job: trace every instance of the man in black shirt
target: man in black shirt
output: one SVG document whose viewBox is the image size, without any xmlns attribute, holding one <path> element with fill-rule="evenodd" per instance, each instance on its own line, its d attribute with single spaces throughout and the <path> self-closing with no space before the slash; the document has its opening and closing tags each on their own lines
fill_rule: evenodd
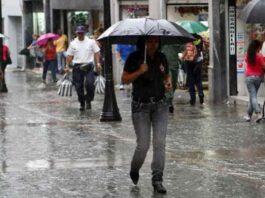
<svg viewBox="0 0 265 198">
<path fill-rule="evenodd" d="M 137 138 L 137 144 L 131 164 L 130 176 L 134 184 L 137 184 L 139 179 L 139 171 L 143 164 L 150 145 L 151 137 L 151 126 L 153 133 L 153 160 L 151 170 L 152 168 L 152 183 L 155 192 L 165 194 L 167 189 L 162 185 L 163 177 L 163 173 L 165 162 L 165 141 L 167 129 L 168 111 L 168 105 L 165 98 L 165 92 L 172 89 L 171 79 L 167 62 L 165 55 L 158 51 L 160 43 L 159 42 L 159 37 L 149 37 L 145 40 L 140 38 L 137 46 L 138 50 L 130 54 L 125 64 L 124 71 L 122 75 L 122 82 L 128 84 L 132 82 L 133 86 L 132 94 L 133 98 L 132 105 L 132 118 Z M 146 48 L 146 54 L 145 51 L 145 46 Z"/>
</svg>

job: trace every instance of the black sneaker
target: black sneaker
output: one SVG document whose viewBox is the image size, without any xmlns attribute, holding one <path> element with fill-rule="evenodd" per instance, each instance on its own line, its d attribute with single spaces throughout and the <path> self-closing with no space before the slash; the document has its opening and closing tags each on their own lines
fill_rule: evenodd
<svg viewBox="0 0 265 198">
<path fill-rule="evenodd" d="M 162 185 L 162 182 L 156 182 L 154 183 L 153 184 L 154 192 L 162 194 L 166 194 L 167 192 L 166 188 Z"/>
<path fill-rule="evenodd" d="M 169 107 L 169 112 L 172 113 L 174 112 L 174 107 L 175 106 L 171 105 Z"/>
<path fill-rule="evenodd" d="M 86 109 L 91 109 L 91 102 L 90 101 L 86 103 Z"/>
<path fill-rule="evenodd" d="M 80 103 L 80 109 L 79 110 L 81 111 L 85 111 L 85 103 Z"/>
<path fill-rule="evenodd" d="M 190 105 L 193 106 L 195 105 L 195 100 L 190 100 Z"/>
<path fill-rule="evenodd" d="M 204 97 L 202 96 L 199 97 L 200 103 L 201 104 L 205 103 L 204 102 Z"/>
<path fill-rule="evenodd" d="M 139 172 L 135 171 L 130 171 L 130 175 L 131 179 L 135 185 L 137 185 L 139 178 Z"/>
</svg>

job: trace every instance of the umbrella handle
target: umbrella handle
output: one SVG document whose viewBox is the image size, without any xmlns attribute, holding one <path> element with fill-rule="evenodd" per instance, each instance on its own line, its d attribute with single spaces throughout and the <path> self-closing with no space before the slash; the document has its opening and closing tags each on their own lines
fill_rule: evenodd
<svg viewBox="0 0 265 198">
<path fill-rule="evenodd" d="M 146 60 L 147 52 L 147 45 L 145 44 L 144 58 L 144 64 L 146 64 Z"/>
</svg>

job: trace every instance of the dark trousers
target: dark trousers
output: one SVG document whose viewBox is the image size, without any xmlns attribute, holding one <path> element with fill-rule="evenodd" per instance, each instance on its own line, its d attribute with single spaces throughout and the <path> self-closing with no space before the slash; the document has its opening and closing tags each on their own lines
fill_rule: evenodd
<svg viewBox="0 0 265 198">
<path fill-rule="evenodd" d="M 0 86 L 1 84 L 0 88 L 0 92 L 7 92 L 8 90 L 6 85 L 5 76 L 5 71 L 7 64 L 5 63 L 1 63 L 1 69 L 3 74 L 3 78 L 1 79 Z"/>
<path fill-rule="evenodd" d="M 42 78 L 44 82 L 46 79 L 46 77 L 48 69 L 50 69 L 52 74 L 53 81 L 56 82 L 57 65 L 57 60 L 45 60 L 45 61 L 43 65 L 43 73 Z"/>
<path fill-rule="evenodd" d="M 95 93 L 94 95 L 94 92 L 95 88 L 94 84 L 95 80 L 95 75 L 93 69 L 86 71 L 81 70 L 78 66 L 74 66 L 73 73 L 73 83 L 75 87 L 78 97 L 78 99 L 80 103 L 84 103 L 86 101 L 88 102 L 93 101 Z M 86 91 L 86 96 L 84 92 L 84 91 L 84 87 Z"/>
<path fill-rule="evenodd" d="M 196 85 L 197 89 L 199 97 L 204 97 L 203 89 L 202 84 L 202 61 L 200 62 L 196 62 L 186 61 L 185 64 L 186 64 L 187 74 L 187 80 L 190 96 L 191 100 L 195 102 L 196 98 L 196 94 L 195 87 Z"/>
</svg>

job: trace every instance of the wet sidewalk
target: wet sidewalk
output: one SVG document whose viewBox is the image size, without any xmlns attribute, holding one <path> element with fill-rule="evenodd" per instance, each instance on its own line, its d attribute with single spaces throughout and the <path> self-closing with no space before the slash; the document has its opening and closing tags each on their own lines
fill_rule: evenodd
<svg viewBox="0 0 265 198">
<path fill-rule="evenodd" d="M 265 123 L 257 124 L 253 122 L 248 123 L 243 121 L 242 117 L 246 110 L 244 106 L 238 105 L 222 105 L 214 106 L 208 105 L 191 107 L 187 104 L 188 96 L 185 91 L 179 91 L 176 95 L 174 103 L 176 113 L 169 115 L 169 121 L 166 151 L 166 165 L 164 175 L 164 184 L 168 191 L 166 196 L 154 194 L 151 184 L 151 172 L 152 148 L 150 150 L 140 173 L 139 185 L 135 188 L 128 175 L 131 159 L 135 145 L 135 136 L 131 121 L 130 102 L 129 93 L 125 90 L 116 92 L 117 101 L 122 118 L 122 122 L 99 122 L 103 104 L 103 96 L 96 95 L 95 100 L 92 104 L 92 110 L 80 113 L 78 109 L 79 105 L 75 95 L 71 98 L 58 97 L 56 85 L 50 84 L 44 88 L 40 88 L 40 76 L 31 73 L 19 72 L 7 72 L 8 94 L 0 93 L 0 197 L 16 198 L 63 197 L 114 198 L 154 198 L 158 197 L 173 198 L 213 198 L 217 197 L 228 198 L 236 197 L 245 198 L 264 198 L 265 190 Z"/>
</svg>

